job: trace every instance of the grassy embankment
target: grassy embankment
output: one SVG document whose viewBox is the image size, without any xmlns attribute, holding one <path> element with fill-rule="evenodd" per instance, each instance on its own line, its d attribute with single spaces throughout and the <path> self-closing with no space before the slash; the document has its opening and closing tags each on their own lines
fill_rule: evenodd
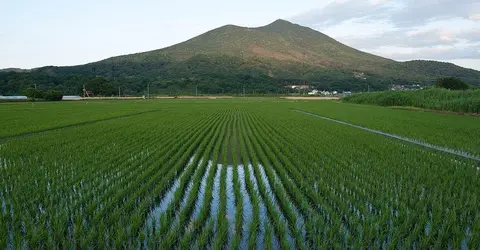
<svg viewBox="0 0 480 250">
<path fill-rule="evenodd" d="M 382 106 L 399 106 L 414 107 L 426 109 L 448 111 L 466 113 L 480 113 L 480 89 L 476 89 L 461 91 L 457 91 L 442 89 L 425 89 L 427 90 L 415 91 L 390 91 L 355 94 L 342 98 L 342 101 L 351 103 L 377 105 Z"/>
</svg>

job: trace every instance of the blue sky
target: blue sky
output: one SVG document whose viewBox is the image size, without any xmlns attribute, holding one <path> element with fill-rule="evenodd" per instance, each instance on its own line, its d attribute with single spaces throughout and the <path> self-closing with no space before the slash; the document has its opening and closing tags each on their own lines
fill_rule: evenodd
<svg viewBox="0 0 480 250">
<path fill-rule="evenodd" d="M 480 70 L 480 0 L 469 1 L 461 0 L 345 0 L 330 1 L 298 0 L 294 1 L 268 0 L 222 1 L 218 0 L 196 1 L 150 1 L 146 0 L 128 1 L 120 0 L 46 1 L 18 0 L 14 1 L 0 0 L 0 68 L 14 67 L 29 68 L 51 65 L 73 65 L 91 62 L 118 55 L 146 51 L 165 47 L 188 39 L 214 28 L 227 24 L 254 27 L 265 25 L 279 18 L 286 19 L 318 30 L 346 44 L 368 52 L 398 60 L 426 59 L 453 62 L 459 65 Z"/>
</svg>

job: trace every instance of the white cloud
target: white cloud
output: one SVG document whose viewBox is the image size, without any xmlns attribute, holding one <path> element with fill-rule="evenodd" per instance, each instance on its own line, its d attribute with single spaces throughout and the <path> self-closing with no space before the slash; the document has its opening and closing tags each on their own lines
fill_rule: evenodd
<svg viewBox="0 0 480 250">
<path fill-rule="evenodd" d="M 383 56 L 398 60 L 426 59 L 443 60 L 463 60 L 467 58 L 471 60 L 480 60 L 480 30 L 479 26 L 480 14 L 480 0 L 462 0 L 424 0 L 420 1 L 412 0 L 349 0 L 341 2 L 337 1 L 327 4 L 324 8 L 313 10 L 293 18 L 292 20 L 304 25 L 310 26 L 350 46 Z"/>
<path fill-rule="evenodd" d="M 469 17 L 470 20 L 475 20 L 476 21 L 480 20 L 480 13 L 476 13 L 478 14 L 471 14 Z"/>
</svg>

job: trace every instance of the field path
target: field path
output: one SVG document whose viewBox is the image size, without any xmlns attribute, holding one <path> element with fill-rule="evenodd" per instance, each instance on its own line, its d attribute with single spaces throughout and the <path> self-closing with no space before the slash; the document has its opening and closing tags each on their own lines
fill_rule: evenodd
<svg viewBox="0 0 480 250">
<path fill-rule="evenodd" d="M 398 135 L 387 133 L 377 130 L 368 128 L 361 126 L 334 119 L 300 110 L 293 109 L 297 112 L 308 115 L 327 120 L 345 125 L 361 129 L 370 132 L 382 135 L 388 137 L 400 140 L 418 145 L 436 150 L 456 155 L 465 158 L 478 161 L 480 162 L 480 157 L 472 155 L 466 152 L 461 151 L 436 145 L 431 144 L 414 139 L 400 136 Z"/>
</svg>

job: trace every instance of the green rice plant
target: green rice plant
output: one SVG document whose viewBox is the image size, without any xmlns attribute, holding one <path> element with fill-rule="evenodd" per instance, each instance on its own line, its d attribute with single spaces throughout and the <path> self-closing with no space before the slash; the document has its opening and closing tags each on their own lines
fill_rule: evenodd
<svg viewBox="0 0 480 250">
<path fill-rule="evenodd" d="M 233 160 L 232 159 L 233 167 L 233 185 L 235 201 L 235 208 L 236 206 L 235 215 L 235 233 L 233 237 L 232 243 L 230 249 L 238 249 L 239 247 L 243 232 L 243 197 L 241 193 L 238 169 L 238 165 L 239 159 L 237 159 L 237 150 L 239 150 L 237 147 L 237 142 L 239 139 L 237 136 L 237 116 L 235 116 L 233 121 L 232 130 L 232 138 L 230 142 L 230 147 L 232 148 L 231 152 Z"/>
<path fill-rule="evenodd" d="M 192 182 L 193 184 L 191 191 L 188 195 L 186 205 L 183 210 L 179 212 L 178 220 L 173 228 L 167 233 L 165 237 L 162 237 L 162 247 L 169 249 L 170 248 L 176 245 L 178 240 L 178 236 L 182 234 L 185 230 L 184 224 L 185 224 L 191 213 L 195 204 L 196 196 L 199 189 L 200 183 L 203 173 L 204 169 L 196 172 Z M 218 140 L 211 140 L 211 146 L 206 148 L 210 149 L 206 151 L 205 155 L 207 159 L 214 142 L 219 143 L 221 142 L 221 138 L 225 137 L 225 127 L 222 126 L 220 132 L 215 134 L 218 136 Z"/>
<path fill-rule="evenodd" d="M 74 118 L 60 105 L 58 118 L 70 120 L 33 125 L 22 124 L 26 119 L 18 118 L 18 128 L 11 127 L 12 133 L 46 130 L 40 133 L 0 140 L 0 248 L 98 248 L 227 248 L 310 248 L 315 249 L 342 248 L 432 248 L 437 249 L 478 248 L 479 230 L 478 200 L 480 187 L 478 162 L 387 138 L 354 128 L 294 112 L 291 108 L 299 109 L 372 128 L 419 139 L 473 153 L 477 152 L 477 118 L 356 105 L 334 102 L 294 102 L 278 100 L 274 102 L 263 100 L 168 100 L 139 105 L 127 102 L 122 107 L 140 107 L 160 111 L 84 124 L 80 121 L 92 121 L 100 117 L 115 117 L 108 114 L 98 115 L 109 108 L 103 106 L 88 116 L 88 111 L 78 111 L 87 117 Z M 151 219 L 151 214 L 170 190 L 173 198 L 158 221 Z M 220 184 L 219 208 L 212 205 L 217 176 Z M 78 124 L 74 126 L 45 131 L 61 124 Z M 13 117 L 13 110 L 4 109 L 5 117 Z M 34 114 L 33 120 L 41 122 L 40 116 Z M 217 163 L 222 163 L 224 170 L 216 169 Z M 56 117 L 54 111 L 44 117 Z M 177 182 L 180 190 L 175 193 Z"/>
<path fill-rule="evenodd" d="M 272 246 L 273 245 L 272 238 L 274 237 L 273 234 L 272 228 L 270 224 L 269 223 L 265 223 L 265 232 L 264 245 L 264 249 L 268 250 L 272 250 L 273 249 Z"/>
<path fill-rule="evenodd" d="M 248 227 L 248 233 L 249 231 L 248 240 L 248 249 L 252 250 L 257 248 L 257 238 L 260 225 L 260 198 L 258 195 L 250 178 L 250 172 L 248 166 L 250 161 L 248 155 L 245 143 L 245 133 L 243 121 L 239 121 L 239 133 L 241 158 L 243 164 L 244 172 L 244 180 L 248 194 L 251 199 L 252 209 L 252 213 L 253 217 Z"/>
<path fill-rule="evenodd" d="M 209 243 L 211 236 L 213 233 L 214 228 L 214 224 L 213 220 L 209 220 L 206 225 L 207 226 L 203 228 L 202 232 L 199 236 L 197 242 L 197 246 L 196 244 L 197 249 L 206 249 Z"/>
<path fill-rule="evenodd" d="M 213 244 L 213 249 L 220 250 L 224 248 L 228 243 L 228 236 L 229 238 L 228 231 L 229 231 L 227 218 L 227 189 L 226 185 L 227 175 L 227 156 L 228 138 L 229 134 L 228 130 L 223 141 L 222 153 L 219 155 L 223 155 L 223 162 L 220 174 L 220 195 L 217 218 L 216 219 L 216 230 L 215 234 L 216 238 Z"/>
<path fill-rule="evenodd" d="M 290 245 L 287 240 L 287 226 L 284 221 L 280 217 L 279 212 L 275 210 L 275 205 L 272 200 L 268 198 L 266 187 L 261 179 L 260 174 L 257 167 L 253 167 L 254 175 L 258 184 L 259 190 L 263 200 L 264 200 L 266 206 L 271 220 L 274 226 L 275 230 L 279 236 L 280 242 L 282 249 L 289 249 Z M 249 154 L 252 155 L 252 164 L 258 167 L 259 163 L 255 156 L 256 154 L 253 148 L 251 141 L 247 139 L 246 144 Z M 249 129 L 247 126 L 247 131 Z M 248 138 L 248 133 L 246 137 Z"/>
</svg>

